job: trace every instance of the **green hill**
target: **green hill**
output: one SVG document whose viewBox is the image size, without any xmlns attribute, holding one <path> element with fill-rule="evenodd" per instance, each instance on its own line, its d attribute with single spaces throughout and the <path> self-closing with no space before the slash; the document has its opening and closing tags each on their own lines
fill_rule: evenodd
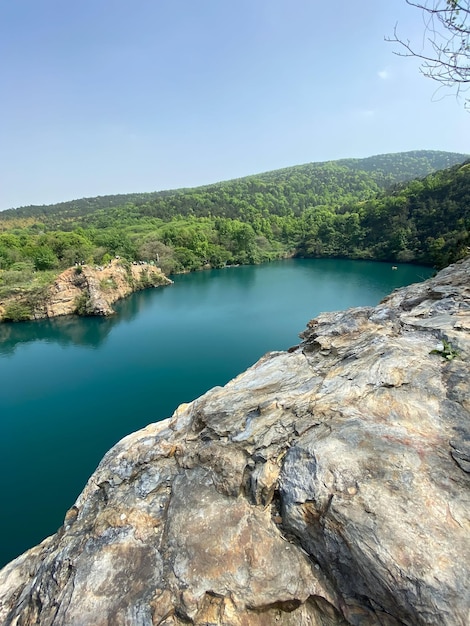
<svg viewBox="0 0 470 626">
<path fill-rule="evenodd" d="M 30 207 L 0 213 L 0 298 L 34 289 L 38 291 L 59 271 L 76 263 L 104 264 L 117 255 L 127 263 L 143 261 L 159 264 L 166 273 L 243 263 L 256 263 L 287 256 L 340 257 L 398 262 L 418 262 L 440 267 L 468 255 L 470 242 L 470 161 L 409 181 L 402 180 L 412 173 L 436 166 L 440 161 L 462 160 L 463 155 L 418 152 L 299 166 L 197 188 L 128 196 L 109 196 L 44 207 Z"/>
<path fill-rule="evenodd" d="M 252 207 L 277 215 L 300 215 L 306 208 L 321 205 L 336 205 L 354 200 L 362 200 L 375 197 L 377 193 L 397 183 L 426 175 L 464 161 L 469 155 L 436 151 L 414 151 L 405 153 L 387 154 L 360 159 L 349 159 L 300 165 L 191 189 L 181 189 L 147 193 L 112 195 L 81 199 L 45 206 L 29 206 L 0 212 L 0 221 L 32 217 L 54 227 L 59 227 L 67 221 L 88 218 L 98 211 L 124 207 L 137 215 L 156 217 L 167 220 L 177 215 L 213 216 L 243 218 L 250 212 Z M 94 220 L 85 220 L 90 225 Z"/>
<path fill-rule="evenodd" d="M 360 207 L 363 217 L 360 225 L 366 233 L 372 258 L 429 263 L 441 268 L 458 259 L 470 254 L 470 161 L 462 165 L 458 165 L 396 187 L 374 201 L 367 202 Z"/>
</svg>

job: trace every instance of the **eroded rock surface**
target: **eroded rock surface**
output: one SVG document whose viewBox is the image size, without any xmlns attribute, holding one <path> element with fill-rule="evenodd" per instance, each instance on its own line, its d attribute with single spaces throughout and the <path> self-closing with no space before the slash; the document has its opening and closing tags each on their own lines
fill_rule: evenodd
<svg viewBox="0 0 470 626">
<path fill-rule="evenodd" d="M 216 388 L 190 404 L 180 406 L 173 417 L 128 436 L 107 453 L 57 533 L 11 563 L 0 572 L 0 623 L 16 625 L 118 626 L 122 625 L 331 626 L 470 625 L 470 368 L 470 260 L 445 269 L 435 279 L 396 291 L 376 307 L 356 308 L 344 312 L 323 314 L 309 324 L 300 346 L 285 353 L 270 353 L 223 388 Z"/>
</svg>

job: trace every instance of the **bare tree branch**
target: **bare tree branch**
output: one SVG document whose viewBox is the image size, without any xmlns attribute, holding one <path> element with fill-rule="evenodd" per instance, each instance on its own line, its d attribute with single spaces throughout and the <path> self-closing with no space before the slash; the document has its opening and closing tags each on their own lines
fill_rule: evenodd
<svg viewBox="0 0 470 626">
<path fill-rule="evenodd" d="M 432 79 L 447 87 L 453 88 L 456 94 L 460 95 L 470 88 L 470 0 L 428 0 L 421 2 L 406 0 L 407 4 L 422 11 L 425 30 L 425 37 L 420 49 L 408 39 L 403 39 L 398 33 L 398 25 L 395 26 L 393 37 L 387 37 L 386 41 L 400 45 L 401 50 L 393 52 L 399 56 L 414 57 L 423 62 L 420 69 L 423 75 Z M 470 98 L 466 103 L 470 108 Z"/>
</svg>

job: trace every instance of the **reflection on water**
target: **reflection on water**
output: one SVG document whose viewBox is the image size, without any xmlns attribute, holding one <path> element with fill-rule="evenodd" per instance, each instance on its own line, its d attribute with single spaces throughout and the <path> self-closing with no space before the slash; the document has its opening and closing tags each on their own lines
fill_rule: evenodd
<svg viewBox="0 0 470 626">
<path fill-rule="evenodd" d="M 67 316 L 30 322 L 12 323 L 0 323 L 0 355 L 12 355 L 19 344 L 40 341 L 66 346 L 73 345 L 95 349 L 102 345 L 114 327 L 132 320 L 154 305 L 155 290 L 150 289 L 125 298 L 114 304 L 116 315 L 104 318 L 97 317 L 79 318 L 75 316 Z M 404 265 L 399 266 L 397 271 L 391 271 L 392 266 L 386 263 L 335 261 L 327 259 L 292 259 L 269 264 L 276 270 L 279 289 L 287 289 L 284 279 L 295 264 L 295 271 L 308 277 L 315 270 L 316 289 L 319 295 L 331 285 L 341 282 L 343 295 L 347 307 L 349 297 L 359 285 L 369 284 L 371 289 L 382 289 L 385 294 L 395 288 L 416 280 L 423 280 L 431 274 L 431 269 Z M 172 305 L 184 307 L 196 297 L 199 303 L 210 300 L 218 286 L 214 279 L 223 280 L 225 290 L 240 290 L 245 298 L 248 292 L 260 288 L 260 284 L 266 277 L 260 278 L 252 266 L 241 266 L 172 276 L 176 287 L 185 289 L 185 300 L 175 299 Z M 362 263 L 363 268 L 358 277 L 358 268 Z M 336 308 L 342 308 L 341 302 Z"/>
<path fill-rule="evenodd" d="M 74 315 L 49 320 L 42 320 L 35 322 L 5 323 L 0 325 L 0 354 L 5 355 L 13 354 L 18 345 L 38 341 L 49 343 L 56 343 L 62 346 L 75 345 L 80 345 L 96 349 L 106 338 L 113 323 L 110 318 L 102 319 L 95 317 L 91 323 L 78 323 Z"/>
<path fill-rule="evenodd" d="M 66 316 L 29 322 L 9 323 L 0 323 L 0 355 L 12 355 L 19 344 L 41 341 L 48 343 L 55 343 L 61 346 L 77 345 L 95 349 L 102 345 L 114 326 L 130 321 L 146 308 L 152 306 L 152 300 L 148 295 L 151 290 L 124 299 L 115 305 L 116 315 L 105 317 L 88 317 Z"/>
<path fill-rule="evenodd" d="M 54 343 L 65 347 L 71 345 L 81 346 L 95 349 L 103 344 L 113 327 L 132 320 L 140 313 L 153 305 L 154 289 L 136 293 L 115 303 L 114 308 L 117 314 L 107 317 L 87 317 L 67 316 L 28 322 L 12 323 L 0 323 L 0 355 L 12 355 L 19 344 L 41 341 L 48 343 Z M 215 274 L 222 270 L 210 270 L 189 274 L 176 275 L 171 277 L 176 283 L 187 290 L 187 299 L 191 299 L 193 291 L 197 292 L 199 299 L 210 297 L 210 288 Z M 251 272 L 249 267 L 228 267 L 223 270 L 224 275 L 223 280 L 228 285 L 243 285 L 243 289 L 250 289 L 255 287 L 256 282 L 255 275 Z"/>
</svg>

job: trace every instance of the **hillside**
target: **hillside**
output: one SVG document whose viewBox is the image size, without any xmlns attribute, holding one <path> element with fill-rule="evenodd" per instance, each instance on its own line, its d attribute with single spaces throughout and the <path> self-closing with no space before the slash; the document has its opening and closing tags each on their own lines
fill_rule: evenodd
<svg viewBox="0 0 470 626">
<path fill-rule="evenodd" d="M 49 207 L 47 214 L 0 213 L 0 298 L 7 308 L 12 298 L 19 300 L 26 295 L 27 310 L 36 310 L 36 294 L 42 294 L 58 273 L 76 264 L 105 267 L 116 255 L 130 262 L 144 262 L 160 267 L 166 274 L 234 264 L 258 263 L 288 256 L 319 257 L 335 257 L 429 264 L 440 268 L 465 256 L 470 245 L 470 164 L 459 164 L 411 181 L 397 183 L 385 189 L 372 179 L 403 176 L 406 167 L 422 167 L 424 157 L 384 155 L 366 160 L 364 167 L 377 167 L 373 173 L 334 163 L 312 164 L 200 188 L 168 192 L 144 203 L 89 210 Z M 456 155 L 444 155 L 449 160 Z"/>
<path fill-rule="evenodd" d="M 239 217 L 242 213 L 241 203 L 252 200 L 254 194 L 263 194 L 269 211 L 281 215 L 290 210 L 298 215 L 306 206 L 329 204 L 355 198 L 371 197 L 380 190 L 397 183 L 424 176 L 432 172 L 463 162 L 469 155 L 437 151 L 413 151 L 411 152 L 379 155 L 361 159 L 349 159 L 300 165 L 192 189 L 182 189 L 145 193 L 110 195 L 79 199 L 46 206 L 33 205 L 0 212 L 0 221 L 32 217 L 39 220 L 61 220 L 86 216 L 98 210 L 133 205 L 141 208 L 142 214 L 168 219 L 176 214 L 217 215 L 228 217 Z M 298 194 L 302 195 L 301 202 L 295 198 Z"/>
<path fill-rule="evenodd" d="M 470 243 L 470 162 L 434 173 L 427 177 L 396 186 L 372 200 L 345 205 L 329 217 L 330 231 L 312 228 L 307 232 L 299 249 L 307 256 L 319 254 L 341 255 L 343 250 L 347 250 L 347 255 L 401 262 L 417 262 L 431 264 L 440 268 L 467 255 Z M 317 219 L 316 212 L 311 211 L 312 219 Z"/>
</svg>

